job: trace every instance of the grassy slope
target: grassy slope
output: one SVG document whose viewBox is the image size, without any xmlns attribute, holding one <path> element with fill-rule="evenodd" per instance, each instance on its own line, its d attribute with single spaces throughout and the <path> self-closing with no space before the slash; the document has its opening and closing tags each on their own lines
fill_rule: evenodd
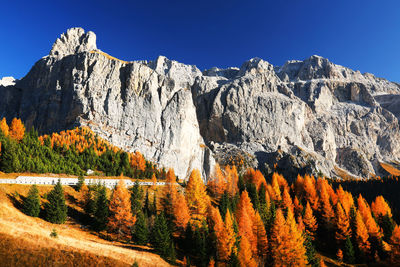
<svg viewBox="0 0 400 267">
<path fill-rule="evenodd" d="M 0 185 L 0 261 L 2 266 L 116 266 L 131 266 L 136 259 L 140 266 L 170 266 L 157 255 L 152 253 L 148 247 L 135 247 L 130 245 L 107 241 L 102 239 L 86 230 L 81 229 L 79 225 L 71 217 L 65 225 L 57 225 L 49 223 L 39 218 L 34 218 L 27 216 L 14 206 L 10 199 L 15 191 L 24 196 L 25 196 L 29 190 L 29 186 L 21 185 Z M 72 209 L 79 213 L 79 209 L 72 199 L 79 198 L 79 194 L 69 186 L 64 187 L 67 196 L 68 204 Z M 53 186 L 38 186 L 41 195 L 51 190 Z M 57 230 L 59 237 L 54 239 L 49 236 L 53 228 Z"/>
</svg>

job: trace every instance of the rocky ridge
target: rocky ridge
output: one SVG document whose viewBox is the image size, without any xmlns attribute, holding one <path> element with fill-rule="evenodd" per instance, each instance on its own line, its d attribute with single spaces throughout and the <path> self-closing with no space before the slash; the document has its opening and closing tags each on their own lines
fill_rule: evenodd
<svg viewBox="0 0 400 267">
<path fill-rule="evenodd" d="M 39 60 L 25 77 L 18 81 L 0 82 L 0 116 L 21 117 L 28 128 L 34 126 L 43 132 L 56 131 L 87 124 L 94 131 L 111 142 L 129 151 L 139 150 L 149 159 L 167 167 L 173 167 L 181 178 L 187 177 L 193 167 L 201 169 L 205 177 L 209 177 L 215 161 L 221 161 L 223 151 L 240 151 L 253 157 L 250 163 L 271 172 L 277 166 L 286 171 L 293 170 L 289 175 L 302 171 L 337 176 L 335 169 L 340 168 L 355 176 L 364 177 L 380 174 L 379 162 L 388 162 L 400 159 L 400 130 L 399 126 L 400 108 L 400 85 L 334 64 L 322 57 L 313 56 L 303 61 L 289 61 L 279 68 L 259 58 L 250 59 L 239 68 L 200 70 L 194 66 L 186 65 L 161 56 L 153 61 L 122 61 L 108 55 L 97 48 L 95 34 L 79 28 L 72 28 L 56 40 L 49 55 Z"/>
</svg>

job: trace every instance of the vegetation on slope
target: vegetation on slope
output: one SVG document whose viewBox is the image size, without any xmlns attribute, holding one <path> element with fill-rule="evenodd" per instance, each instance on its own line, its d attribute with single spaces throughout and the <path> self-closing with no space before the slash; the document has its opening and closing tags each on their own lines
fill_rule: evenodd
<svg viewBox="0 0 400 267">
<path fill-rule="evenodd" d="M 19 119 L 14 119 L 9 128 L 4 118 L 0 125 L 0 170 L 7 173 L 16 172 L 51 173 L 61 173 L 79 175 L 84 175 L 88 169 L 99 171 L 109 176 L 118 176 L 123 173 L 126 176 L 141 179 L 146 178 L 150 179 L 154 173 L 158 179 L 163 179 L 165 172 L 163 169 L 159 170 L 155 165 L 148 161 L 146 161 L 140 152 L 130 153 L 125 152 L 105 141 L 96 135 L 88 128 L 77 128 L 48 135 L 39 136 L 35 128 L 26 133 L 23 125 Z"/>
<path fill-rule="evenodd" d="M 1 266 L 121 266 L 131 266 L 135 261 L 141 266 L 170 266 L 157 255 L 151 252 L 151 249 L 118 242 L 111 242 L 97 236 L 80 225 L 83 211 L 76 202 L 81 194 L 68 186 L 63 187 L 68 208 L 68 219 L 64 225 L 56 225 L 45 221 L 39 218 L 31 218 L 15 208 L 21 208 L 31 186 L 23 185 L 4 185 L 0 186 L 0 258 Z M 47 202 L 45 198 L 54 187 L 42 185 L 37 187 L 40 195 L 42 204 Z M 58 236 L 57 238 L 49 236 L 55 228 Z M 43 204 L 40 217 L 43 217 Z"/>
</svg>

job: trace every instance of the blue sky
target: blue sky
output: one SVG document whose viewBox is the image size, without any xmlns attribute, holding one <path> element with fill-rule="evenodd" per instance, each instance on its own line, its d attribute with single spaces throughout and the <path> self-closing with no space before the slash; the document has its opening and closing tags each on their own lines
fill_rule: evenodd
<svg viewBox="0 0 400 267">
<path fill-rule="evenodd" d="M 239 66 L 245 61 L 253 57 L 260 57 L 275 65 L 281 65 L 287 60 L 295 59 L 302 60 L 315 54 L 325 57 L 335 63 L 394 81 L 400 82 L 400 1 L 323 1 L 319 0 L 275 1 L 218 1 L 189 1 L 168 0 L 164 1 L 118 1 L 74 1 L 1 1 L 0 13 L 0 77 L 5 76 L 23 77 L 38 59 L 48 54 L 55 39 L 68 28 L 76 26 L 96 32 L 98 48 L 120 59 L 127 60 L 155 59 L 159 54 L 181 62 L 198 66 L 201 70 L 215 66 L 220 67 Z"/>
</svg>

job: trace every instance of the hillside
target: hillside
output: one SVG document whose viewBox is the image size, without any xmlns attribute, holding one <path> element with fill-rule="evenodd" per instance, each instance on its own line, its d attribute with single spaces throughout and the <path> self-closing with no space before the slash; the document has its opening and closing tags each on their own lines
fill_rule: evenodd
<svg viewBox="0 0 400 267">
<path fill-rule="evenodd" d="M 16 185 L 0 185 L 0 261 L 2 266 L 119 266 L 130 266 L 136 261 L 141 266 L 170 266 L 156 254 L 151 253 L 151 249 L 117 242 L 111 242 L 101 238 L 92 232 L 83 228 L 77 223 L 76 218 L 69 218 L 66 224 L 62 225 L 55 225 L 38 218 L 33 218 L 24 214 L 14 206 L 10 199 L 17 195 L 26 196 L 30 186 Z M 69 200 L 79 197 L 79 193 L 67 186 L 65 190 L 69 207 L 77 212 L 83 212 Z M 41 195 L 51 190 L 52 186 L 39 186 L 39 190 Z M 53 238 L 49 236 L 53 229 L 57 230 L 58 238 Z M 20 197 L 17 197 L 17 207 L 19 202 Z"/>
</svg>

